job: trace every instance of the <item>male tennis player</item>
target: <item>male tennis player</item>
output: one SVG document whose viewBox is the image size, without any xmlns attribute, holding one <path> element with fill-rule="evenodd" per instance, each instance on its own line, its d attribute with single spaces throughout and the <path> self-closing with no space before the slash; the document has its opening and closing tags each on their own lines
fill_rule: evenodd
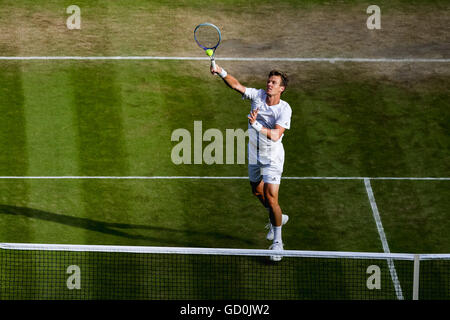
<svg viewBox="0 0 450 320">
<path fill-rule="evenodd" d="M 282 140 L 285 130 L 290 128 L 292 110 L 288 103 L 280 99 L 282 94 L 286 89 L 289 80 L 284 73 L 274 70 L 269 73 L 266 85 L 266 90 L 245 87 L 235 78 L 229 74 L 217 64 L 211 67 L 211 72 L 220 76 L 229 87 L 242 94 L 243 99 L 251 99 L 251 110 L 248 116 L 249 141 L 248 148 L 248 172 L 253 194 L 257 197 L 268 211 L 270 221 L 268 225 L 269 231 L 266 238 L 273 242 L 269 249 L 276 250 L 283 250 L 282 233 L 282 226 L 288 221 L 289 217 L 283 214 L 278 201 L 279 190 L 284 162 L 284 151 Z M 270 258 L 274 261 L 279 261 L 283 257 L 275 255 Z"/>
</svg>

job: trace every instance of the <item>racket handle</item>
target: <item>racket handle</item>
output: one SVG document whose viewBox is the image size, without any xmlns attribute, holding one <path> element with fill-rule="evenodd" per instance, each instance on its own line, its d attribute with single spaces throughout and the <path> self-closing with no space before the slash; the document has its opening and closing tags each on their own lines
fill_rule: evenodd
<svg viewBox="0 0 450 320">
<path fill-rule="evenodd" d="M 214 70 L 216 66 L 215 62 L 215 59 L 211 59 L 211 66 Z"/>
</svg>

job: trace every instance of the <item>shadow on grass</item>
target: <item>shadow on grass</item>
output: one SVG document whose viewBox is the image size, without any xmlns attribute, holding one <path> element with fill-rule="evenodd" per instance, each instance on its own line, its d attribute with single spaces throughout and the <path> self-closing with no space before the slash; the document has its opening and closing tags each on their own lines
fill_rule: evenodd
<svg viewBox="0 0 450 320">
<path fill-rule="evenodd" d="M 162 227 L 158 227 L 145 225 L 117 223 L 105 222 L 95 220 L 86 218 L 75 217 L 66 215 L 53 213 L 31 208 L 6 205 L 0 205 L 0 214 L 5 214 L 23 216 L 30 218 L 53 222 L 69 226 L 121 237 L 137 240 L 143 240 L 174 245 L 178 245 L 185 246 L 187 242 L 182 239 L 177 240 L 176 235 L 180 236 L 185 235 L 214 238 L 220 240 L 238 241 L 250 245 L 255 244 L 247 239 L 235 237 L 230 235 L 213 232 L 208 232 L 193 230 L 179 230 Z M 167 238 L 145 236 L 129 233 L 118 229 L 138 229 L 166 233 Z"/>
</svg>

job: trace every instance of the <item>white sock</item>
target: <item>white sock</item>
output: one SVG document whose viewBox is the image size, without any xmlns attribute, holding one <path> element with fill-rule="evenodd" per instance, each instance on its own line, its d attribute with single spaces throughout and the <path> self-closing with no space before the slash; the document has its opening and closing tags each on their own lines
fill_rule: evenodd
<svg viewBox="0 0 450 320">
<path fill-rule="evenodd" d="M 274 243 L 277 242 L 282 242 L 282 236 L 281 238 L 282 231 L 282 227 L 280 226 L 272 226 L 274 231 Z"/>
</svg>

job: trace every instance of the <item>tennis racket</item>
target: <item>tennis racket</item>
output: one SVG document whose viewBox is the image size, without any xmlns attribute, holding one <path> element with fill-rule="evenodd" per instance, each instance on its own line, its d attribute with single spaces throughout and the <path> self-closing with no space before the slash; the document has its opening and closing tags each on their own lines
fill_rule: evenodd
<svg viewBox="0 0 450 320">
<path fill-rule="evenodd" d="M 205 50 L 206 54 L 211 57 L 211 66 L 214 70 L 215 66 L 215 52 L 220 43 L 221 39 L 221 33 L 218 27 L 213 24 L 209 23 L 202 23 L 197 26 L 194 30 L 194 38 L 196 42 L 201 48 Z"/>
</svg>

